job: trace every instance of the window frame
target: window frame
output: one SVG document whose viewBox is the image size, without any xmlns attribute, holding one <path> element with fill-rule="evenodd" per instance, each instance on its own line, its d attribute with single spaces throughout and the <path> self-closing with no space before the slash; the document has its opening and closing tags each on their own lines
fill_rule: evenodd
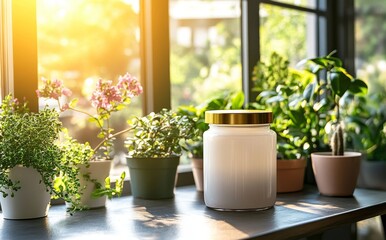
<svg viewBox="0 0 386 240">
<path fill-rule="evenodd" d="M 355 40 L 354 33 L 354 0 L 344 0 L 340 1 L 330 0 L 315 0 L 316 4 L 315 8 L 303 7 L 291 4 L 279 2 L 272 0 L 241 0 L 241 29 L 242 45 L 241 50 L 242 58 L 242 72 L 243 90 L 245 94 L 245 99 L 247 103 L 252 101 L 257 98 L 256 92 L 252 91 L 253 86 L 252 75 L 254 66 L 260 59 L 261 52 L 260 49 L 260 40 L 260 21 L 259 12 L 261 4 L 267 4 L 302 12 L 315 14 L 317 19 L 316 24 L 316 52 L 318 56 L 325 55 L 337 48 L 337 56 L 343 59 L 347 69 L 351 72 L 355 72 L 354 65 L 355 52 L 354 49 Z"/>
</svg>

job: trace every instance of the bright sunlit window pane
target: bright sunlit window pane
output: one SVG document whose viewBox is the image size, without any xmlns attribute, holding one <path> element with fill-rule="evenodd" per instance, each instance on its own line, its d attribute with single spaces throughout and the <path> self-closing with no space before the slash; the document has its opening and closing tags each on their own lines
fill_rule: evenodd
<svg viewBox="0 0 386 240">
<path fill-rule="evenodd" d="M 279 2 L 286 3 L 298 6 L 306 7 L 311 8 L 316 8 L 316 0 L 273 0 Z"/>
<path fill-rule="evenodd" d="M 260 35 L 261 57 L 263 61 L 267 61 L 272 52 L 276 52 L 289 60 L 292 66 L 296 65 L 301 60 L 308 57 L 316 57 L 316 16 L 313 14 L 274 6 L 266 4 L 262 4 L 260 10 Z"/>
<path fill-rule="evenodd" d="M 357 77 L 361 78 L 368 81 L 370 94 L 376 93 L 381 94 L 386 98 L 386 37 L 385 33 L 386 29 L 386 25 L 384 21 L 384 16 L 386 16 L 386 1 L 377 1 L 355 0 L 356 14 L 355 12 L 356 20 L 355 25 L 356 63 Z"/>
<path fill-rule="evenodd" d="M 72 90 L 73 96 L 79 98 L 78 106 L 90 112 L 94 111 L 88 100 L 90 93 L 94 88 L 96 82 L 99 78 L 108 79 L 116 81 L 119 75 L 123 75 L 128 72 L 140 79 L 139 28 L 139 0 L 112 0 L 106 1 L 82 0 L 37 0 L 38 48 L 38 68 L 39 78 L 59 79 Z M 89 124 L 86 116 L 67 111 L 65 116 L 62 116 L 65 127 L 69 128 L 70 135 L 82 142 L 89 141 L 93 147 L 100 141 L 96 138 L 98 130 Z M 111 121 L 114 129 L 118 131 L 127 127 L 126 121 L 131 115 L 142 116 L 140 98 L 134 98 L 128 110 L 115 114 Z M 121 136 L 115 143 L 114 166 L 125 166 L 123 141 L 125 136 Z"/>
<path fill-rule="evenodd" d="M 197 105 L 214 96 L 224 91 L 241 90 L 241 55 L 240 50 L 241 46 L 240 39 L 240 4 L 239 0 L 198 0 L 194 1 L 180 0 L 170 0 L 170 52 L 171 60 L 170 67 L 172 87 L 172 107 L 175 108 L 181 105 Z"/>
</svg>

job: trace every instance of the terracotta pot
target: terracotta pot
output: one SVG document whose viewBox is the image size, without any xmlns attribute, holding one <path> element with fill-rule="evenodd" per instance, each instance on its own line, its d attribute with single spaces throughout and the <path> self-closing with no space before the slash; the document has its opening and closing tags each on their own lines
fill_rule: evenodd
<svg viewBox="0 0 386 240">
<path fill-rule="evenodd" d="M 41 182 L 42 178 L 40 174 L 33 168 L 29 168 L 20 166 L 16 166 L 10 170 L 9 176 L 12 181 L 19 181 L 20 189 L 14 193 L 14 198 L 9 195 L 5 198 L 1 195 L 0 200 L 2 208 L 2 212 L 3 218 L 8 219 L 30 219 L 37 218 L 46 217 L 48 212 L 50 200 L 50 193 L 46 191 L 46 187 L 44 183 Z"/>
<path fill-rule="evenodd" d="M 301 159 L 279 160 L 277 162 L 277 192 L 279 193 L 294 192 L 302 190 L 304 185 L 304 179 L 306 163 L 306 159 Z"/>
<path fill-rule="evenodd" d="M 137 198 L 148 199 L 166 199 L 174 197 L 174 189 L 176 180 L 177 166 L 178 166 L 180 157 L 178 156 L 172 156 L 174 157 L 162 158 L 131 158 L 127 157 L 127 163 L 129 168 L 130 176 L 130 180 L 132 195 Z"/>
<path fill-rule="evenodd" d="M 361 160 L 361 153 L 357 152 L 345 152 L 343 156 L 334 156 L 329 152 L 327 153 L 312 153 L 311 156 L 314 174 L 319 191 L 321 194 L 329 196 L 339 196 L 343 197 L 352 196 L 355 189 L 357 180 L 358 178 Z"/>
<path fill-rule="evenodd" d="M 203 158 L 192 158 L 191 161 L 193 162 L 191 162 L 193 173 L 196 189 L 198 191 L 203 191 Z"/>
<path fill-rule="evenodd" d="M 386 162 L 384 161 L 369 161 L 363 160 L 361 163 L 360 171 L 357 186 L 363 188 L 373 189 L 380 190 L 386 190 Z"/>
<path fill-rule="evenodd" d="M 94 179 L 100 183 L 104 186 L 105 179 L 109 176 L 112 162 L 107 160 L 105 161 L 91 161 L 88 169 L 84 164 L 80 168 L 80 173 L 79 175 L 80 183 L 83 189 L 81 199 L 81 205 L 91 209 L 105 207 L 107 198 L 106 196 L 95 198 L 92 197 L 92 193 L 95 189 L 95 184 L 92 182 L 87 180 L 82 177 L 85 174 L 89 173 L 90 179 Z M 69 207 L 71 205 L 67 203 Z"/>
</svg>

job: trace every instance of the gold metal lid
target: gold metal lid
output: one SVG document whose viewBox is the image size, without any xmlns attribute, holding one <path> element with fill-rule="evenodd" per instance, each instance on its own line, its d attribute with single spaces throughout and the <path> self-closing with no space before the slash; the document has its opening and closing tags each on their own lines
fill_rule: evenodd
<svg viewBox="0 0 386 240">
<path fill-rule="evenodd" d="M 267 124 L 272 123 L 272 111 L 256 110 L 211 110 L 205 112 L 205 122 L 211 124 L 227 124 L 231 125 L 246 124 Z"/>
</svg>

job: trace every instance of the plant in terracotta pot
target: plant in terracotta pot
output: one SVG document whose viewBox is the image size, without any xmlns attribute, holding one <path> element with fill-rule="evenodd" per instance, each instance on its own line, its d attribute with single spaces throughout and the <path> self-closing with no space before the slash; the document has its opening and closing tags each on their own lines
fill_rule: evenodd
<svg viewBox="0 0 386 240">
<path fill-rule="evenodd" d="M 73 186 L 74 180 L 80 181 L 81 190 L 75 195 L 68 197 L 80 200 L 80 204 L 68 206 L 71 211 L 105 206 L 106 197 L 110 198 L 121 193 L 125 176 L 125 172 L 123 172 L 117 181 L 115 189 L 110 186 L 110 179 L 109 175 L 111 166 L 113 143 L 117 136 L 132 130 L 131 126 L 119 132 L 114 131 L 110 124 L 111 115 L 115 112 L 121 111 L 129 105 L 132 98 L 142 93 L 142 87 L 137 79 L 126 73 L 124 76 L 120 76 L 116 85 L 110 80 L 99 79 L 91 95 L 90 99 L 91 105 L 95 111 L 91 113 L 77 107 L 78 99 L 66 100 L 71 96 L 71 91 L 63 85 L 61 81 L 57 80 L 43 80 L 43 86 L 37 92 L 39 97 L 56 101 L 58 107 L 61 112 L 68 111 L 73 111 L 87 116 L 90 122 L 95 124 L 98 128 L 99 132 L 97 136 L 101 141 L 92 150 L 89 143 L 79 143 L 76 139 L 66 136 L 62 142 L 62 148 L 65 153 L 64 158 L 65 161 L 76 161 L 76 165 L 77 169 L 71 175 L 67 174 L 62 174 L 56 178 L 56 187 L 66 195 Z"/>
<path fill-rule="evenodd" d="M 274 116 L 271 125 L 271 129 L 277 133 L 277 192 L 281 193 L 298 191 L 303 190 L 306 163 L 311 150 L 319 144 L 311 134 L 315 126 L 309 123 L 316 119 L 316 114 L 312 110 L 312 106 L 306 104 L 308 95 L 304 94 L 307 87 L 313 80 L 313 75 L 305 71 L 300 71 L 289 67 L 289 62 L 281 56 L 274 52 L 270 57 L 268 62 L 259 61 L 254 68 L 253 75 L 254 89 L 258 94 L 256 101 L 250 104 L 251 108 L 271 110 Z"/>
<path fill-rule="evenodd" d="M 358 187 L 373 189 L 386 190 L 386 178 L 385 174 L 386 170 L 386 108 L 384 95 L 379 93 L 374 93 L 366 97 L 361 97 L 355 98 L 349 106 L 346 126 L 347 138 L 347 147 L 360 151 L 363 155 L 358 182 Z"/>
<path fill-rule="evenodd" d="M 193 174 L 195 182 L 196 188 L 199 191 L 203 191 L 203 135 L 205 131 L 209 129 L 209 125 L 205 121 L 205 111 L 210 110 L 235 109 L 242 109 L 244 102 L 244 94 L 240 91 L 235 92 L 229 92 L 223 93 L 209 100 L 198 106 L 180 106 L 178 109 L 178 114 L 185 116 L 191 119 L 194 123 L 194 134 L 192 138 L 186 140 L 186 150 L 191 158 Z"/>
<path fill-rule="evenodd" d="M 137 198 L 152 199 L 174 198 L 174 188 L 176 177 L 176 172 L 182 150 L 184 149 L 186 140 L 192 138 L 194 134 L 194 122 L 186 116 L 182 116 L 171 110 L 164 109 L 157 113 L 153 112 L 141 118 L 135 118 L 131 123 L 134 130 L 133 135 L 128 137 L 125 143 L 128 151 L 127 162 L 130 173 L 132 195 Z"/>
<path fill-rule="evenodd" d="M 318 105 L 331 106 L 330 111 L 331 118 L 325 127 L 331 129 L 330 145 L 333 152 L 316 152 L 311 154 L 312 161 L 312 165 L 320 194 L 331 196 L 352 196 L 355 189 L 359 171 L 361 158 L 361 153 L 357 152 L 344 152 L 344 141 L 343 124 L 341 118 L 342 111 L 341 106 L 349 95 L 359 95 L 367 93 L 367 84 L 361 80 L 353 78 L 343 67 L 342 61 L 338 58 L 331 56 L 335 53 L 333 52 L 328 55 L 312 59 L 306 61 L 309 67 L 308 70 L 316 75 L 324 73 L 327 79 L 317 78 L 314 83 L 314 90 L 312 93 L 316 108 Z"/>
<path fill-rule="evenodd" d="M 62 127 L 58 113 L 54 110 L 46 108 L 38 112 L 30 112 L 26 103 L 22 103 L 8 95 L 2 102 L 0 108 L 0 190 L 1 194 L 0 198 L 3 217 L 7 219 L 26 219 L 43 217 L 47 216 L 51 195 L 61 197 L 62 193 L 56 190 L 53 179 L 61 172 L 67 174 L 74 170 L 73 168 L 62 161 L 63 152 L 58 145 L 59 133 Z"/>
</svg>

